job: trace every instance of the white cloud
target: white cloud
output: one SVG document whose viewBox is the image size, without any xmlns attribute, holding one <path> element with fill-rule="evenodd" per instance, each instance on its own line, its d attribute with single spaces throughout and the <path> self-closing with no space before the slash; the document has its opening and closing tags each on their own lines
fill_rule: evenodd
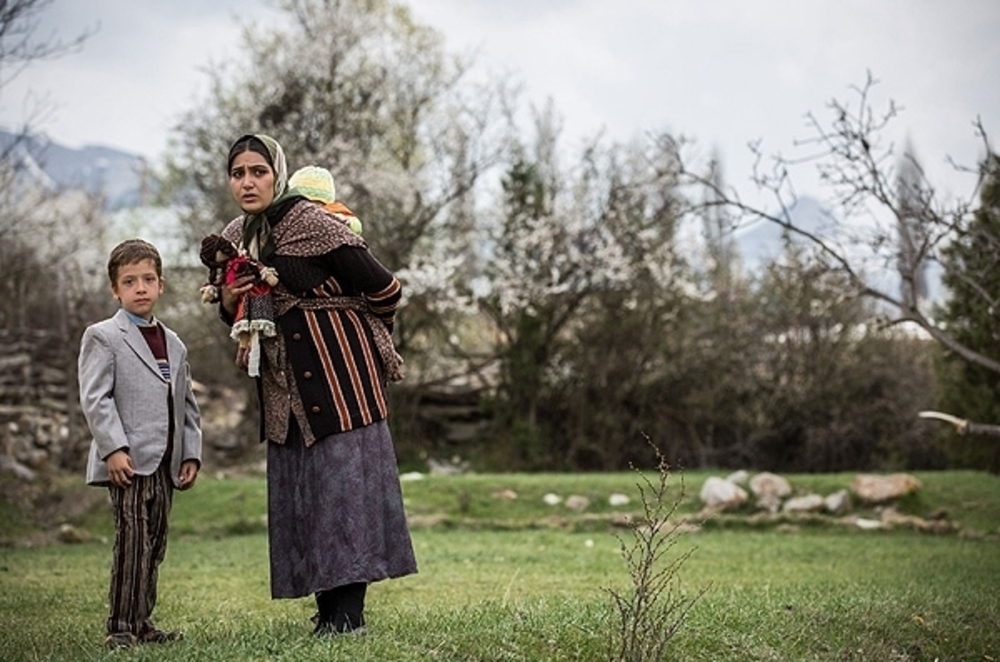
<svg viewBox="0 0 1000 662">
<path fill-rule="evenodd" d="M 252 8 L 251 17 L 263 17 L 268 11 L 260 0 L 217 2 L 152 2 L 148 0 L 95 0 L 85 3 L 62 0 L 41 15 L 38 36 L 56 35 L 63 42 L 85 32 L 93 32 L 80 51 L 51 60 L 34 62 L 3 90 L 0 99 L 0 125 L 12 127 L 23 121 L 33 105 L 23 103 L 28 99 L 45 99 L 50 107 L 39 124 L 53 139 L 72 148 L 97 143 L 156 158 L 166 145 L 167 134 L 182 112 L 191 108 L 199 94 L 207 89 L 208 78 L 204 71 L 213 61 L 235 56 L 240 37 L 240 22 L 235 17 L 239 8 Z"/>
<path fill-rule="evenodd" d="M 552 96 L 571 140 L 603 129 L 623 141 L 645 132 L 667 130 L 696 138 L 706 151 L 718 147 L 733 183 L 744 182 L 750 170 L 746 142 L 762 137 L 767 151 L 788 151 L 794 138 L 804 136 L 804 115 L 810 110 L 823 117 L 829 99 L 851 99 L 851 85 L 861 85 L 868 69 L 882 82 L 873 95 L 878 108 L 891 98 L 905 109 L 896 124 L 898 143 L 910 136 L 931 177 L 947 175 L 946 156 L 971 165 L 982 155 L 970 123 L 979 115 L 990 132 L 1000 134 L 1000 88 L 994 84 L 1000 61 L 1000 4 L 992 0 L 879 0 L 715 0 L 711 2 L 644 0 L 508 0 L 413 0 L 415 18 L 441 30 L 451 51 L 480 50 L 482 65 L 512 72 L 526 84 L 526 97 L 539 103 Z M 68 37 L 100 22 L 100 30 L 78 54 L 35 64 L 0 95 L 0 124 L 13 125 L 31 94 L 48 94 L 57 107 L 43 125 L 53 138 L 72 147 L 95 142 L 155 157 L 166 143 L 166 131 L 208 85 L 203 68 L 227 58 L 239 58 L 240 24 L 274 15 L 270 0 L 223 1 L 55 0 L 42 25 Z"/>
</svg>

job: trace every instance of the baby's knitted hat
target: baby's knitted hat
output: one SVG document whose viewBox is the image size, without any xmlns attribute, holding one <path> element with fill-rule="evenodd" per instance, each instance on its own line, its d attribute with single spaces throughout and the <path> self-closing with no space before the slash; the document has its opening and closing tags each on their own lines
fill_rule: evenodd
<svg viewBox="0 0 1000 662">
<path fill-rule="evenodd" d="M 336 198 L 334 180 L 329 170 L 316 166 L 304 166 L 293 173 L 288 182 L 289 186 L 296 189 L 307 198 L 324 203 L 333 202 Z"/>
</svg>

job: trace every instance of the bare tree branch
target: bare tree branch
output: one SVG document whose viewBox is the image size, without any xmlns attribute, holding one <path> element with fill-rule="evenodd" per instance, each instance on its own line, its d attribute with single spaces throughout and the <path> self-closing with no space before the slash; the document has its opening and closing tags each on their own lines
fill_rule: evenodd
<svg viewBox="0 0 1000 662">
<path fill-rule="evenodd" d="M 948 414 L 942 412 L 932 411 L 922 411 L 917 415 L 921 418 L 940 420 L 948 423 L 954 426 L 958 434 L 962 435 L 981 436 L 1000 436 L 1000 425 L 977 423 Z"/>
<path fill-rule="evenodd" d="M 846 277 L 853 295 L 870 298 L 883 304 L 888 324 L 915 323 L 939 343 L 969 361 L 1000 374 L 1000 362 L 958 342 L 932 315 L 933 304 L 926 296 L 924 271 L 933 263 L 948 271 L 951 267 L 940 260 L 941 247 L 969 228 L 973 205 L 985 175 L 982 169 L 963 169 L 979 177 L 970 199 L 944 204 L 909 148 L 899 157 L 893 144 L 884 142 L 887 128 L 901 110 L 891 100 L 881 112 L 872 107 L 871 92 L 878 81 L 869 73 L 863 85 L 852 89 L 857 96 L 855 104 L 834 100 L 827 105 L 833 117 L 826 124 L 810 112 L 806 122 L 813 135 L 794 144 L 807 152 L 794 160 L 778 154 L 770 158 L 770 170 L 763 169 L 766 162 L 759 142 L 749 145 L 755 157 L 752 179 L 759 190 L 771 198 L 773 209 L 744 202 L 737 190 L 721 187 L 711 175 L 684 168 L 684 183 L 709 191 L 704 202 L 692 204 L 688 212 L 701 213 L 719 205 L 735 211 L 744 222 L 763 220 L 781 227 L 790 236 L 800 238 Z M 791 212 L 800 199 L 792 182 L 792 171 L 804 165 L 814 165 L 821 185 L 833 193 L 827 203 L 834 209 L 833 228 L 813 229 L 796 220 Z M 888 267 L 893 261 L 900 280 L 898 293 L 876 283 L 864 267 L 871 261 Z M 984 287 L 976 287 L 986 305 L 995 305 L 995 300 Z M 978 118 L 974 125 L 987 150 L 990 143 Z M 982 239 L 1000 244 L 1000 236 Z"/>
<path fill-rule="evenodd" d="M 32 62 L 61 56 L 78 50 L 89 37 L 96 33 L 97 28 L 87 29 L 67 41 L 58 38 L 54 32 L 46 36 L 39 35 L 40 23 L 39 16 L 54 0 L 1 0 L 0 5 L 0 89 L 14 79 Z"/>
</svg>

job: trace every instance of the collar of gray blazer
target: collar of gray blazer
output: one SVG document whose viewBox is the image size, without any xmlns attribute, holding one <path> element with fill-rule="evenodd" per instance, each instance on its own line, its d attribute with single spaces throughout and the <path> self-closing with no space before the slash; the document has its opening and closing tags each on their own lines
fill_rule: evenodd
<svg viewBox="0 0 1000 662">
<path fill-rule="evenodd" d="M 162 373 L 151 349 L 139 330 L 139 326 L 150 326 L 143 320 L 141 324 L 134 323 L 135 316 L 120 307 L 114 318 L 119 328 L 124 334 L 124 340 L 141 359 L 146 366 L 166 382 L 171 382 Z M 175 374 L 182 368 L 179 362 L 181 355 L 180 348 L 176 345 L 171 333 L 165 333 L 165 340 L 167 347 L 167 356 L 171 374 Z M 156 324 L 159 322 L 154 318 L 152 324 Z"/>
</svg>

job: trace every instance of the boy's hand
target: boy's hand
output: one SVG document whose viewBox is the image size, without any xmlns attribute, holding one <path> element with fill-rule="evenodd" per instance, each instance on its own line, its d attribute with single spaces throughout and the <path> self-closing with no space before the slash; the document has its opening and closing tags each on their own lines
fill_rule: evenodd
<svg viewBox="0 0 1000 662">
<path fill-rule="evenodd" d="M 194 485 L 199 469 L 199 464 L 195 461 L 189 460 L 182 463 L 179 475 L 179 485 L 178 489 L 182 490 L 186 490 Z"/>
<path fill-rule="evenodd" d="M 247 372 L 249 365 L 249 361 L 250 349 L 249 345 L 245 346 L 241 345 L 238 346 L 235 357 L 235 365 L 240 369 Z"/>
<path fill-rule="evenodd" d="M 114 485 L 121 488 L 125 488 L 131 485 L 131 478 L 135 472 L 133 463 L 131 458 L 126 449 L 121 449 L 114 452 L 106 458 L 106 463 L 109 475 L 110 482 Z"/>
</svg>

